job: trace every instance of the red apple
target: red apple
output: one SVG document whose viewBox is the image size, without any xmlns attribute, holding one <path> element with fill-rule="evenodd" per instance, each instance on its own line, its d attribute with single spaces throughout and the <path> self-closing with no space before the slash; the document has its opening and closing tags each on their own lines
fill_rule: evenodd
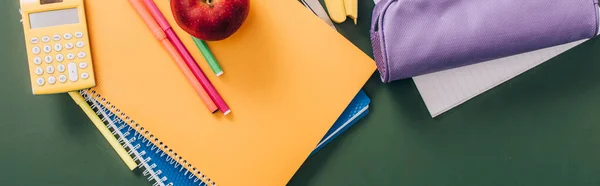
<svg viewBox="0 0 600 186">
<path fill-rule="evenodd" d="M 241 26 L 246 19 L 250 9 L 249 0 L 171 0 L 171 8 L 175 19 L 178 25 L 185 31 L 191 35 L 199 39 L 210 41 L 222 40 L 234 34 Z"/>
</svg>

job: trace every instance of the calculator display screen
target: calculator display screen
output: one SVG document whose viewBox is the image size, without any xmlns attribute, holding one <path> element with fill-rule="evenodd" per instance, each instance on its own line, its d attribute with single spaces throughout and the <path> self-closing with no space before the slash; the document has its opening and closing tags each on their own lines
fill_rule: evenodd
<svg viewBox="0 0 600 186">
<path fill-rule="evenodd" d="M 30 25 L 31 29 L 48 27 L 55 26 L 70 24 L 74 24 L 79 23 L 79 13 L 77 8 L 67 9 L 57 10 L 42 12 L 33 13 L 29 14 Z"/>
</svg>

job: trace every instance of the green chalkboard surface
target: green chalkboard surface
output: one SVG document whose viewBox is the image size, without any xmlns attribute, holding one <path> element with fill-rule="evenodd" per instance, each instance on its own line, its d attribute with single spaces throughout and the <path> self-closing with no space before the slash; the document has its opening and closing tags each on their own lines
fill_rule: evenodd
<svg viewBox="0 0 600 186">
<path fill-rule="evenodd" d="M 600 41 L 595 38 L 495 88 L 436 118 L 431 118 L 412 80 L 402 80 L 387 84 L 380 83 L 377 72 L 363 88 L 372 99 L 370 114 L 306 161 L 288 185 L 297 186 L 363 185 L 458 186 L 529 186 L 533 185 L 556 186 L 600 186 L 600 77 Z M 130 171 L 77 105 L 66 94 L 37 96 L 31 94 L 17 0 L 0 1 L 0 39 L 0 86 L 0 180 L 3 185 L 119 185 L 136 186 L 151 185 L 140 173 Z M 359 5 L 359 22 L 356 26 L 350 21 L 337 25 L 339 31 L 361 49 L 372 56 L 369 38 L 370 11 L 373 7 L 372 0 L 360 0 Z"/>
</svg>

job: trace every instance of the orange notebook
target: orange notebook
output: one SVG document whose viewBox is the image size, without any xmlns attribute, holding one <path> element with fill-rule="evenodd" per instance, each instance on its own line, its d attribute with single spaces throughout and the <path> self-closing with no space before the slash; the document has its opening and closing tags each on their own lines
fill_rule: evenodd
<svg viewBox="0 0 600 186">
<path fill-rule="evenodd" d="M 239 31 L 226 40 L 209 43 L 211 50 L 228 73 L 218 78 L 214 76 L 190 37 L 173 20 L 168 0 L 155 0 L 180 37 L 231 108 L 232 113 L 227 116 L 208 112 L 202 102 L 173 61 L 126 0 L 86 0 L 91 45 L 96 72 L 97 86 L 89 90 L 95 98 L 120 115 L 139 131 L 158 145 L 173 158 L 187 165 L 186 168 L 208 183 L 233 186 L 244 185 L 285 185 L 300 167 L 335 121 L 375 70 L 375 62 L 295 0 L 251 0 L 251 8 L 249 16 Z"/>
</svg>

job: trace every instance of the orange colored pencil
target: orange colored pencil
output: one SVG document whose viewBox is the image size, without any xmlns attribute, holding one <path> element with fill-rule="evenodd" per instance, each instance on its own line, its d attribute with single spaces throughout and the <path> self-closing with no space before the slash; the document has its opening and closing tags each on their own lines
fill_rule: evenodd
<svg viewBox="0 0 600 186">
<path fill-rule="evenodd" d="M 168 52 L 171 56 L 189 82 L 203 101 L 209 110 L 213 113 L 217 111 L 218 109 L 216 105 L 209 96 L 208 94 L 199 81 L 197 81 L 193 73 L 187 66 L 184 60 L 180 55 L 172 43 L 168 39 L 165 33 L 154 19 L 150 12 L 146 8 L 141 0 L 129 0 L 130 3 L 134 8 L 140 17 L 146 24 L 158 41 L 160 41 L 163 46 Z"/>
</svg>

